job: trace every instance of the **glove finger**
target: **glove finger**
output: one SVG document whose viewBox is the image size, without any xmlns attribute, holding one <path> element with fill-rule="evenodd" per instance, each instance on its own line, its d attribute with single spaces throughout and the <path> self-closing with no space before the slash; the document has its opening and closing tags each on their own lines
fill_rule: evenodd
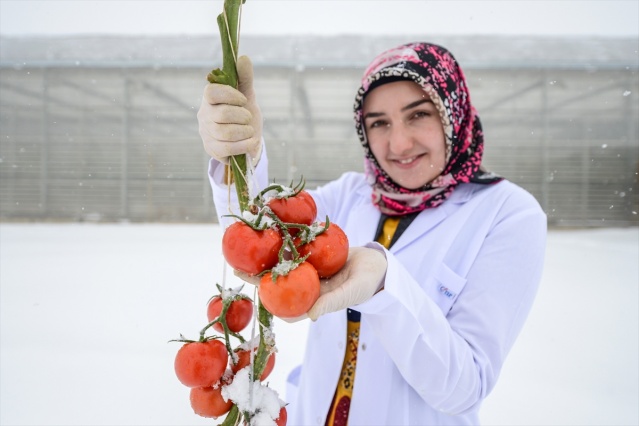
<svg viewBox="0 0 639 426">
<path fill-rule="evenodd" d="M 316 321 L 320 316 L 330 312 L 327 308 L 326 304 L 322 301 L 321 302 L 319 298 L 318 300 L 313 306 L 307 313 L 308 317 L 309 318 L 313 321 Z"/>
<path fill-rule="evenodd" d="M 345 293 L 343 287 L 338 287 L 320 296 L 315 303 L 307 313 L 308 317 L 312 320 L 315 321 L 322 315 L 344 309 L 352 305 L 352 304 Z"/>
<path fill-rule="evenodd" d="M 276 317 L 288 323 L 294 323 L 309 318 L 307 314 L 303 314 L 303 315 L 293 318 L 288 318 Z"/>
<path fill-rule="evenodd" d="M 239 141 L 227 142 L 217 140 L 209 141 L 204 140 L 204 149 L 210 156 L 219 160 L 224 163 L 228 163 L 227 157 L 238 155 L 243 155 L 252 151 L 253 147 L 258 141 L 254 138 Z"/>
<path fill-rule="evenodd" d="M 197 118 L 199 127 L 199 131 L 202 137 L 210 133 L 210 128 L 211 128 L 218 124 L 234 124 L 234 120 L 238 124 L 246 124 L 246 115 L 251 113 L 242 107 L 227 105 L 213 105 L 209 104 L 203 99 L 197 114 Z M 242 110 L 245 112 L 238 112 Z"/>
<path fill-rule="evenodd" d="M 252 117 L 251 112 L 242 107 L 224 104 L 222 105 L 212 105 L 210 108 L 210 115 L 206 121 L 221 124 L 236 124 L 243 125 L 250 124 Z"/>
<path fill-rule="evenodd" d="M 244 106 L 247 102 L 246 96 L 236 89 L 230 86 L 221 84 L 207 84 L 204 89 L 203 102 L 206 102 L 211 105 L 224 104 L 239 106 Z"/>
<path fill-rule="evenodd" d="M 253 127 L 249 125 L 233 124 L 225 124 L 211 123 L 203 129 L 205 135 L 209 136 L 212 139 L 221 142 L 237 142 L 248 139 L 253 138 L 255 133 Z"/>
<path fill-rule="evenodd" d="M 236 65 L 237 73 L 238 73 L 239 87 L 238 86 L 239 91 L 245 95 L 247 99 L 254 99 L 255 93 L 253 87 L 253 66 L 251 61 L 248 56 L 240 56 L 237 61 Z"/>
</svg>

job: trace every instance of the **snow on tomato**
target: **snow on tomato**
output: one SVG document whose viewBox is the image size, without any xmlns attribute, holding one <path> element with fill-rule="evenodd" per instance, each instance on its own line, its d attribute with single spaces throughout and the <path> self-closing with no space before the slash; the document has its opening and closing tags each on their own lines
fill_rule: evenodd
<svg viewBox="0 0 639 426">
<path fill-rule="evenodd" d="M 253 317 L 253 304 L 251 300 L 243 298 L 240 298 L 232 301 L 226 313 L 226 321 L 230 331 L 237 333 L 243 330 L 250 322 Z M 219 296 L 215 296 L 210 301 L 207 308 L 207 317 L 210 323 L 211 322 L 217 319 L 220 315 L 223 309 L 223 299 Z M 216 330 L 223 333 L 224 331 L 222 324 L 218 322 L 212 326 Z"/>
<path fill-rule="evenodd" d="M 333 223 L 329 223 L 327 230 L 316 236 L 314 240 L 299 247 L 298 250 L 300 256 L 307 256 L 306 261 L 313 265 L 321 278 L 326 278 L 330 277 L 339 271 L 347 261 L 349 249 L 349 244 L 347 236 L 339 226 Z M 319 225 L 324 226 L 324 222 Z"/>
<path fill-rule="evenodd" d="M 231 363 L 231 370 L 236 373 L 243 368 L 250 364 L 250 352 L 247 350 L 241 349 L 236 351 L 236 354 L 238 358 L 237 364 Z M 274 367 L 275 361 L 275 352 L 270 354 L 262 373 L 260 377 L 260 381 L 264 381 L 268 377 L 272 371 Z M 252 351 L 256 353 L 257 348 Z"/>
<path fill-rule="evenodd" d="M 274 283 L 272 276 L 273 272 L 269 272 L 262 276 L 258 290 L 259 297 L 265 308 L 272 314 L 281 318 L 294 318 L 305 314 L 313 305 L 319 297 L 320 291 L 320 282 L 318 273 L 310 263 L 303 262 L 291 270 L 285 275 L 278 275 Z"/>
<path fill-rule="evenodd" d="M 222 396 L 233 401 L 237 406 L 240 412 L 247 412 L 253 415 L 250 420 L 250 425 L 260 425 L 273 424 L 272 421 L 280 416 L 281 408 L 283 404 L 275 390 L 265 385 L 258 381 L 251 381 L 249 373 L 249 368 L 245 368 L 238 371 L 233 378 L 232 382 L 222 388 Z"/>
<path fill-rule="evenodd" d="M 233 404 L 232 400 L 225 401 L 221 394 L 222 386 L 219 381 L 215 387 L 202 387 L 192 388 L 190 392 L 190 400 L 191 406 L 197 415 L 208 418 L 216 418 L 225 414 L 230 410 Z"/>
<path fill-rule="evenodd" d="M 222 248 L 223 254 L 226 260 L 233 268 L 251 275 L 255 275 L 276 265 L 279 259 L 278 255 L 283 243 L 282 236 L 277 230 L 270 228 L 263 230 L 255 230 L 243 222 L 239 221 L 229 226 L 224 233 L 222 243 Z"/>
<path fill-rule="evenodd" d="M 179 350 L 176 356 L 174 364 L 175 372 L 180 382 L 186 386 L 191 387 L 209 387 L 219 381 L 227 367 L 228 361 L 228 356 L 225 344 L 217 340 L 209 340 L 204 342 L 192 342 L 184 344 Z"/>
</svg>

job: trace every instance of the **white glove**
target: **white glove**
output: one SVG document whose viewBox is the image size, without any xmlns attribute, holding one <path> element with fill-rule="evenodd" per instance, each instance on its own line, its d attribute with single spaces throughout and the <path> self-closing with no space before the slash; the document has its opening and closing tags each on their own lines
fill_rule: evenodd
<svg viewBox="0 0 639 426">
<path fill-rule="evenodd" d="M 382 289 L 387 268 L 387 260 L 382 251 L 366 247 L 350 247 L 347 261 L 343 268 L 336 274 L 330 278 L 321 281 L 320 296 L 316 302 L 306 314 L 295 318 L 280 318 L 288 322 L 295 322 L 307 318 L 315 321 L 322 315 L 344 309 L 367 301 Z M 259 286 L 260 277 L 251 276 L 236 270 L 235 275 L 247 282 Z"/>
<path fill-rule="evenodd" d="M 387 261 L 383 252 L 372 248 L 362 247 L 350 247 L 347 262 L 339 272 L 330 278 L 321 282 L 320 297 L 306 315 L 314 321 L 322 315 L 342 310 L 367 301 L 383 288 L 384 280 L 387 268 Z"/>
<path fill-rule="evenodd" d="M 223 163 L 228 164 L 230 156 L 248 154 L 256 165 L 261 153 L 262 145 L 261 141 L 262 133 L 262 117 L 259 107 L 256 102 L 253 84 L 253 66 L 248 56 L 240 56 L 237 62 L 237 68 L 239 84 L 239 91 L 228 85 L 218 84 L 206 84 L 200 108 L 197 115 L 200 135 L 203 141 L 204 149 L 210 156 Z"/>
</svg>

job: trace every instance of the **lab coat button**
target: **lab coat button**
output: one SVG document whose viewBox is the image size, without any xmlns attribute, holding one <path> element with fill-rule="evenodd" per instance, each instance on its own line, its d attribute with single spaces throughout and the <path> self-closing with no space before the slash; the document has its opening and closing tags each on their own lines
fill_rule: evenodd
<svg viewBox="0 0 639 426">
<path fill-rule="evenodd" d="M 322 424 L 322 418 L 318 416 L 316 419 L 317 424 L 320 425 Z"/>
<path fill-rule="evenodd" d="M 365 351 L 367 347 L 365 343 L 362 343 L 361 347 L 362 351 Z"/>
<path fill-rule="evenodd" d="M 338 342 L 338 345 L 337 345 L 340 350 L 344 348 L 344 343 L 342 341 Z"/>
</svg>

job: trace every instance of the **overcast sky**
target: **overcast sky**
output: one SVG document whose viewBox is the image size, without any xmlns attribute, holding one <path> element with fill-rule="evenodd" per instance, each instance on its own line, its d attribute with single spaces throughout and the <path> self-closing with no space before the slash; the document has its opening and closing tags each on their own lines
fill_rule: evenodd
<svg viewBox="0 0 639 426">
<path fill-rule="evenodd" d="M 491 1 L 471 0 L 467 1 L 449 0 L 247 0 L 243 13 L 242 34 L 317 34 L 324 35 L 347 34 L 488 34 L 639 36 L 639 0 L 513 0 Z M 0 0 L 0 35 L 134 34 L 163 35 L 217 35 L 216 16 L 222 9 L 223 0 Z"/>
</svg>

